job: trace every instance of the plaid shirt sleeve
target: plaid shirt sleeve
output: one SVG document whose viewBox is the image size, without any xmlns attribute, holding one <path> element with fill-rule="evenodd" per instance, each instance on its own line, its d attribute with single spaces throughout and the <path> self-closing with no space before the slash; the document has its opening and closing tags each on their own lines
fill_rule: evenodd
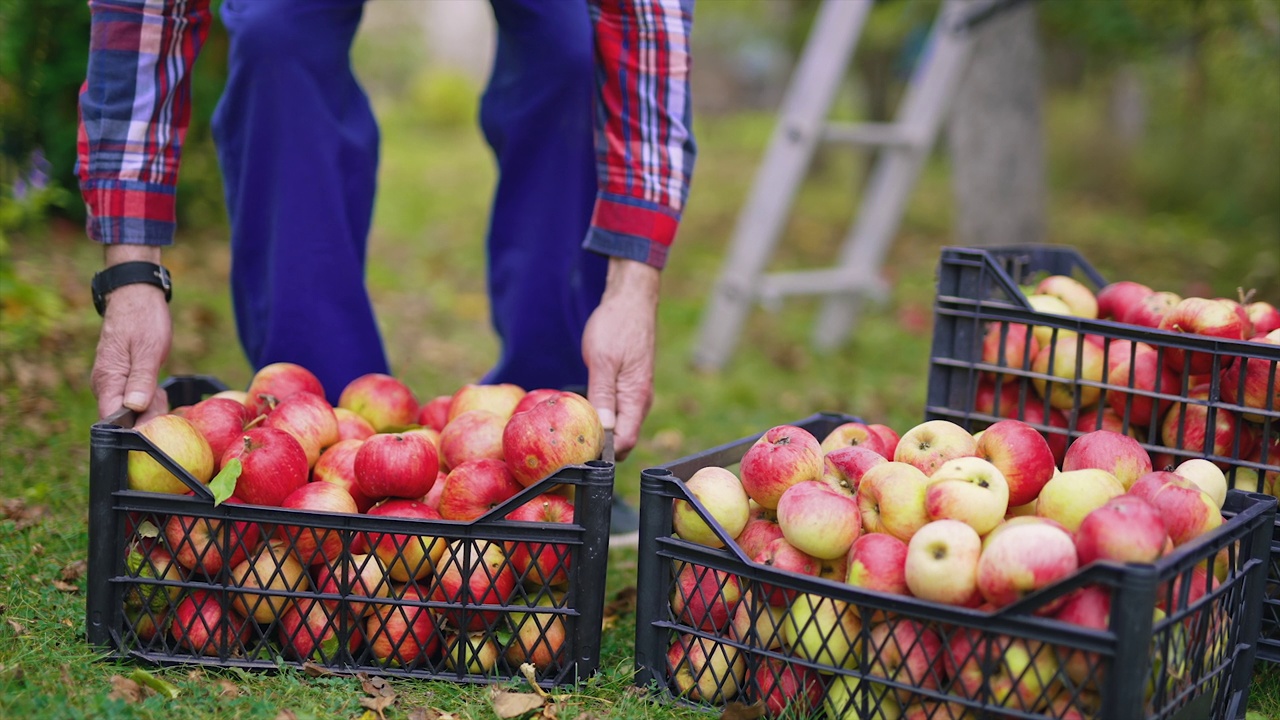
<svg viewBox="0 0 1280 720">
<path fill-rule="evenodd" d="M 591 0 L 597 60 L 596 148 L 599 190 L 585 247 L 605 254 L 637 260 L 658 268 L 664 267 L 687 195 L 696 151 L 692 134 L 689 83 L 689 43 L 694 0 Z"/>
<path fill-rule="evenodd" d="M 175 226 L 175 195 L 180 152 L 190 116 L 190 71 L 208 31 L 210 19 L 209 0 L 90 0 L 91 20 L 90 54 L 86 79 L 80 91 L 80 120 L 77 143 L 77 170 L 81 192 L 88 209 L 87 233 L 92 240 L 110 244 L 166 245 L 172 243 Z"/>
</svg>

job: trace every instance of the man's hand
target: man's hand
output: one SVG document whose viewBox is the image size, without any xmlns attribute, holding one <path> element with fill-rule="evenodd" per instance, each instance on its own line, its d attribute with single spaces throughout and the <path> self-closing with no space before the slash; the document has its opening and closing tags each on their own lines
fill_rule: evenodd
<svg viewBox="0 0 1280 720">
<path fill-rule="evenodd" d="M 170 313 L 162 289 L 148 284 L 133 284 L 118 288 L 107 296 L 106 308 L 92 372 L 92 389 L 97 399 L 99 418 L 104 418 L 125 406 L 137 412 L 139 423 L 168 411 L 166 394 L 156 391 L 160 369 L 169 354 L 172 333 Z M 159 263 L 160 249 L 131 246 L 109 246 L 106 251 L 108 266 L 132 260 L 144 260 Z"/>
<path fill-rule="evenodd" d="M 638 441 L 641 426 L 651 407 L 653 396 L 656 316 L 660 282 L 660 270 L 642 263 L 613 257 L 609 264 L 607 283 L 601 302 L 586 324 L 583 339 L 583 357 L 588 369 L 588 399 L 596 409 L 605 428 L 614 430 L 615 453 L 618 460 L 622 460 Z"/>
</svg>

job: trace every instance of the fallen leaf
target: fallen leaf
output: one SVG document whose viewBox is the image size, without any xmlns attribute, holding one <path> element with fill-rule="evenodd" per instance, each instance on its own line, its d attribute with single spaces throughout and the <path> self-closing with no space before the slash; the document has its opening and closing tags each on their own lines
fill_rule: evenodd
<svg viewBox="0 0 1280 720">
<path fill-rule="evenodd" d="M 205 675 L 204 670 L 200 668 L 196 668 L 187 673 L 187 680 L 192 682 L 204 680 Z"/>
<path fill-rule="evenodd" d="M 44 548 L 42 544 L 38 543 L 33 543 L 31 547 L 31 552 L 33 556 L 39 557 L 44 554 Z"/>
<path fill-rule="evenodd" d="M 235 683 L 225 679 L 220 679 L 215 683 L 219 688 L 218 696 L 223 697 L 239 697 L 242 693 L 240 689 Z"/>
<path fill-rule="evenodd" d="M 17 621 L 10 618 L 7 622 L 16 636 L 23 636 L 27 634 L 27 630 L 25 626 Z"/>
<path fill-rule="evenodd" d="M 75 593 L 79 591 L 79 586 L 56 579 L 51 582 L 54 588 L 61 592 L 70 593 Z"/>
<path fill-rule="evenodd" d="M 533 693 L 517 693 L 496 688 L 492 688 L 490 694 L 493 709 L 498 718 L 505 720 L 521 717 L 542 707 L 546 704 L 546 700 L 542 695 Z"/>
<path fill-rule="evenodd" d="M 312 661 L 308 660 L 303 663 L 302 669 L 305 674 L 312 678 L 327 677 L 331 677 L 339 674 Z"/>
<path fill-rule="evenodd" d="M 536 682 L 536 668 L 530 663 L 526 662 L 521 664 L 520 671 L 526 679 L 529 684 L 538 695 L 545 699 L 550 697 L 548 693 Z"/>
<path fill-rule="evenodd" d="M 396 698 L 397 694 L 386 679 L 378 676 L 370 676 L 363 672 L 356 675 L 360 679 L 362 690 L 371 697 L 363 697 L 359 699 L 360 705 L 368 710 L 366 714 L 375 713 L 378 720 L 385 720 L 384 710 L 393 704 Z"/>
<path fill-rule="evenodd" d="M 68 582 L 74 582 L 82 577 L 87 570 L 87 562 L 84 560 L 78 560 L 67 565 L 61 571 L 61 580 Z"/>
<path fill-rule="evenodd" d="M 364 715 L 369 716 L 375 713 L 378 720 L 385 720 L 384 710 L 394 703 L 395 697 L 363 697 L 359 699 L 360 705 L 368 710 Z"/>
<path fill-rule="evenodd" d="M 558 720 L 558 706 L 553 703 L 549 703 L 544 706 L 538 716 L 539 720 Z"/>
<path fill-rule="evenodd" d="M 134 681 L 119 675 L 113 675 L 110 679 L 112 690 L 107 697 L 110 699 L 118 699 L 130 704 L 140 702 L 147 696 L 148 692 L 145 688 Z"/>
<path fill-rule="evenodd" d="M 61 621 L 64 626 L 70 627 L 74 627 L 76 625 L 69 619 L 65 618 Z"/>
<path fill-rule="evenodd" d="M 720 720 L 757 720 L 765 716 L 765 706 L 759 702 L 749 705 L 737 702 L 729 702 L 725 707 L 720 717 Z"/>
<path fill-rule="evenodd" d="M 4 519 L 10 519 L 15 521 L 15 529 L 20 532 L 41 522 L 48 513 L 48 507 L 43 505 L 27 506 L 26 501 L 20 498 L 0 499 L 0 516 Z"/>
<path fill-rule="evenodd" d="M 436 708 L 424 707 L 414 709 L 409 714 L 407 720 L 459 720 L 459 718 L 453 713 L 443 711 Z"/>
</svg>

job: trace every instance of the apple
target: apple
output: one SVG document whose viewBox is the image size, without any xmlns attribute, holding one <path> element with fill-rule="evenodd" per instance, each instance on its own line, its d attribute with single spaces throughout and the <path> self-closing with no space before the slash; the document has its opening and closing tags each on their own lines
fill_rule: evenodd
<svg viewBox="0 0 1280 720">
<path fill-rule="evenodd" d="M 405 604 L 374 603 L 372 611 L 366 619 L 365 632 L 371 654 L 380 661 L 403 668 L 411 668 L 436 656 L 441 646 L 441 637 L 432 612 L 425 604 L 428 598 L 422 589 L 413 582 L 398 589 L 392 594 L 404 600 Z"/>
<path fill-rule="evenodd" d="M 503 454 L 516 480 L 526 487 L 530 486 L 566 466 L 582 464 L 600 457 L 604 444 L 604 430 L 594 407 L 583 396 L 570 392 L 560 392 L 511 417 L 503 431 Z"/>
<path fill-rule="evenodd" d="M 1015 419 L 1025 422 L 1041 432 L 1048 443 L 1057 464 L 1065 455 L 1067 444 L 1066 432 L 1056 432 L 1052 429 L 1066 430 L 1069 426 L 1065 415 L 1058 409 L 1046 406 L 1045 402 L 1035 395 L 1028 382 L 1019 383 L 1007 382 L 1000 385 L 998 394 L 996 384 L 988 379 L 980 379 L 975 392 L 973 407 L 975 412 L 1003 419 Z"/>
<path fill-rule="evenodd" d="M 279 618 L 293 598 L 309 589 L 310 581 L 305 569 L 289 551 L 287 545 L 277 541 L 263 543 L 253 554 L 234 566 L 230 573 L 228 587 L 236 589 L 231 594 L 232 606 L 242 615 L 259 623 L 269 623 Z M 267 589 L 295 593 L 295 595 L 268 595 L 241 591 L 246 589 Z"/>
<path fill-rule="evenodd" d="M 827 452 L 824 457 L 824 470 L 822 481 L 852 497 L 855 496 L 863 475 L 870 468 L 888 461 L 884 456 L 864 446 L 849 446 Z"/>
<path fill-rule="evenodd" d="M 774 657 L 762 657 L 750 675 L 749 685 L 758 689 L 758 699 L 763 702 L 767 716 L 808 717 L 811 710 L 818 708 L 822 702 L 824 687 L 821 676 L 810 668 Z"/>
<path fill-rule="evenodd" d="M 806 430 L 792 425 L 781 425 L 770 428 L 748 448 L 741 460 L 739 470 L 742 484 L 749 497 L 764 508 L 775 509 L 783 493 L 788 488 L 798 483 L 811 480 L 820 480 L 823 475 L 823 451 L 818 440 Z"/>
<path fill-rule="evenodd" d="M 552 388 L 536 388 L 526 392 L 516 405 L 511 414 L 513 415 L 527 410 L 546 399 L 556 395 L 563 391 Z"/>
<path fill-rule="evenodd" d="M 424 427 L 412 427 L 403 432 L 407 434 L 415 434 L 424 438 L 436 449 L 440 464 L 442 469 L 445 468 L 443 457 L 441 457 L 441 433 L 433 429 Z"/>
<path fill-rule="evenodd" d="M 337 442 L 340 438 L 337 419 L 333 409 L 323 397 L 309 392 L 298 392 L 281 401 L 267 414 L 263 426 L 276 428 L 291 433 L 299 442 L 305 451 L 309 467 L 314 465 L 323 449 Z"/>
<path fill-rule="evenodd" d="M 358 618 L 364 618 L 372 612 L 375 599 L 384 599 L 390 597 L 392 590 L 392 581 L 381 561 L 374 554 L 352 554 L 341 557 L 337 562 L 317 565 L 315 572 L 315 590 L 319 593 L 341 596 L 341 601 L 324 600 L 327 606 L 335 608 L 341 605 Z"/>
<path fill-rule="evenodd" d="M 154 417 L 138 425 L 135 430 L 199 482 L 207 484 L 212 477 L 215 463 L 210 445 L 197 427 L 189 420 L 171 413 Z M 129 451 L 127 462 L 127 476 L 129 488 L 136 491 L 173 494 L 182 494 L 189 491 L 188 486 L 145 451 Z"/>
<path fill-rule="evenodd" d="M 729 538 L 736 538 L 747 524 L 750 512 L 749 500 L 740 480 L 732 471 L 714 465 L 698 469 L 685 483 L 686 490 L 700 502 Z M 688 500 L 678 499 L 673 501 L 673 524 L 676 534 L 682 539 L 715 548 L 723 547 L 724 543 L 695 507 Z"/>
<path fill-rule="evenodd" d="M 1127 494 L 1112 499 L 1085 517 L 1076 533 L 1075 539 L 1079 564 L 1085 565 L 1098 559 L 1111 560 L 1124 563 L 1152 563 L 1164 555 L 1169 539 L 1165 524 L 1158 510 L 1150 503 L 1137 495 Z"/>
<path fill-rule="evenodd" d="M 550 668 L 564 665 L 567 660 L 567 632 L 562 615 L 552 612 L 538 612 L 531 608 L 530 612 L 512 612 L 508 614 L 509 623 L 514 630 L 514 636 L 506 651 L 506 658 L 512 667 L 519 667 L 524 663 L 530 663 L 539 671 L 545 671 Z M 543 594 L 533 608 L 565 608 L 563 595 L 558 597 L 550 594 Z"/>
<path fill-rule="evenodd" d="M 778 501 L 777 510 L 778 523 L 787 541 L 798 550 L 820 559 L 832 559 L 844 556 L 861 531 L 861 520 L 858 502 L 853 498 L 819 480 L 810 480 L 793 485 L 784 492 Z"/>
<path fill-rule="evenodd" d="M 499 384 L 467 384 L 458 389 L 452 396 L 448 411 L 446 425 L 462 414 L 474 410 L 484 410 L 498 415 L 504 422 L 513 415 L 515 409 L 526 393 L 522 387 L 509 383 Z"/>
<path fill-rule="evenodd" d="M 169 551 L 157 544 L 145 545 L 135 542 L 126 555 L 127 577 L 180 583 L 185 580 L 182 568 Z M 142 611 L 153 616 L 160 616 L 179 600 L 182 588 L 177 585 L 161 585 L 150 582 L 124 584 L 123 605 L 127 612 Z"/>
<path fill-rule="evenodd" d="M 886 459 L 893 457 L 900 439 L 899 434 L 890 427 L 883 424 L 870 424 L 868 427 L 880 438 L 884 447 Z"/>
<path fill-rule="evenodd" d="M 1037 497 L 1041 489 L 1053 476 L 1055 469 L 1055 459 L 1048 442 L 1040 432 L 1026 422 L 1006 418 L 995 423 L 985 429 L 976 444 L 976 456 L 989 462 L 1002 474 L 1008 487 L 1008 503 L 1010 507 L 1025 505 Z"/>
<path fill-rule="evenodd" d="M 1220 509 L 1225 503 L 1228 487 L 1226 476 L 1218 466 L 1209 461 L 1197 458 L 1184 461 L 1172 471 L 1190 481 L 1211 497 Z"/>
<path fill-rule="evenodd" d="M 989 546 L 993 538 L 1002 532 L 1010 528 L 1028 524 L 1048 524 L 1069 534 L 1071 534 L 1066 528 L 1056 521 L 1052 519 L 1031 514 L 1027 515 L 1013 516 L 1008 518 L 989 533 L 983 537 L 983 549 Z"/>
<path fill-rule="evenodd" d="M 857 498 L 862 519 L 862 529 L 866 532 L 886 532 L 905 541 L 929 520 L 926 505 L 926 496 L 929 479 L 922 471 L 912 465 L 895 461 L 875 466 L 866 472 L 859 487 Z"/>
<path fill-rule="evenodd" d="M 222 605 L 223 596 L 219 593 L 202 590 L 193 590 L 180 601 L 174 611 L 170 631 L 177 645 L 196 655 L 226 658 L 241 655 L 251 638 L 251 630 L 247 621 L 232 609 Z"/>
<path fill-rule="evenodd" d="M 326 396 L 325 390 L 319 379 L 309 370 L 298 364 L 286 362 L 279 362 L 265 365 L 254 373 L 246 392 L 246 405 L 254 417 L 267 414 L 275 405 L 297 392 L 309 392 L 322 397 Z"/>
<path fill-rule="evenodd" d="M 453 418 L 440 433 L 441 460 L 446 468 L 455 467 L 469 460 L 488 458 L 502 461 L 504 457 L 503 440 L 505 427 L 507 420 L 503 417 L 483 409 L 477 409 L 468 411 Z"/>
<path fill-rule="evenodd" d="M 1130 488 L 1129 492 L 1148 501 L 1157 509 L 1164 520 L 1170 538 L 1175 546 L 1180 546 L 1220 526 L 1223 522 L 1223 516 L 1215 500 L 1193 483 L 1177 473 L 1162 471 L 1156 471 L 1143 476 Z"/>
<path fill-rule="evenodd" d="M 369 373 L 351 380 L 341 392 L 337 406 L 351 410 L 368 420 L 378 433 L 396 432 L 413 424 L 417 418 L 420 405 L 411 389 L 398 379 L 384 373 Z"/>
<path fill-rule="evenodd" d="M 1231 340 L 1245 340 L 1245 329 L 1242 320 L 1229 305 L 1215 300 L 1195 297 L 1182 300 L 1163 317 L 1159 326 L 1160 330 Z M 1188 355 L 1182 348 L 1168 347 L 1165 353 L 1165 364 L 1176 372 L 1182 373 L 1186 367 L 1191 375 L 1223 370 L 1226 368 L 1215 366 L 1215 354 L 1207 352 L 1193 352 Z"/>
<path fill-rule="evenodd" d="M 1159 328 L 1164 316 L 1170 312 L 1175 306 L 1181 302 L 1182 298 L 1175 293 L 1164 291 L 1157 291 L 1141 299 L 1137 305 L 1133 306 L 1121 317 L 1116 318 L 1121 322 L 1151 328 Z"/>
<path fill-rule="evenodd" d="M 849 585 L 879 592 L 902 595 L 909 594 L 905 571 L 908 548 L 908 543 L 886 533 L 866 533 L 854 541 L 847 556 L 847 571 L 845 581 Z"/>
<path fill-rule="evenodd" d="M 352 657 L 358 657 L 359 649 L 363 642 L 363 634 L 357 620 L 344 610 L 331 608 L 315 598 L 298 598 L 289 604 L 281 617 L 277 630 L 279 642 L 286 658 L 301 661 L 313 661 L 323 665 L 337 663 L 341 655 L 340 633 L 346 633 L 348 641 L 347 650 Z"/>
<path fill-rule="evenodd" d="M 1033 360 L 1032 369 L 1037 374 L 1054 376 L 1055 380 L 1047 380 L 1041 377 L 1032 377 L 1031 381 L 1039 394 L 1047 399 L 1052 407 L 1059 409 L 1090 406 L 1097 402 L 1101 394 L 1100 384 L 1106 371 L 1106 363 L 1103 352 L 1097 345 L 1072 335 L 1058 338 L 1056 343 L 1044 345 Z"/>
<path fill-rule="evenodd" d="M 864 446 L 882 456 L 887 455 L 882 440 L 869 426 L 860 422 L 853 421 L 844 423 L 831 430 L 821 441 L 820 446 L 824 454 L 840 448 Z"/>
<path fill-rule="evenodd" d="M 1146 343 L 1139 343 L 1132 358 L 1123 357 L 1108 371 L 1106 401 L 1111 409 L 1122 418 L 1128 417 L 1132 424 L 1143 427 L 1149 427 L 1158 420 L 1172 403 L 1171 399 L 1156 397 L 1160 394 L 1169 395 L 1181 394 L 1178 374 L 1164 364 L 1160 353 Z"/>
<path fill-rule="evenodd" d="M 209 398 L 223 398 L 232 400 L 240 403 L 251 410 L 250 418 L 252 419 L 253 416 L 249 401 L 248 393 L 245 391 L 229 389 L 215 393 Z"/>
<path fill-rule="evenodd" d="M 1125 487 L 1109 471 L 1093 468 L 1060 472 L 1044 486 L 1036 502 L 1036 514 L 1056 521 L 1069 532 L 1074 533 L 1086 515 L 1105 504 L 1109 500 L 1125 493 Z"/>
<path fill-rule="evenodd" d="M 303 565 L 313 565 L 319 563 L 336 561 L 344 549 L 341 531 L 316 527 L 284 524 L 277 526 L 277 537 L 287 542 L 289 547 Z M 323 482 L 313 482 L 304 485 L 293 492 L 282 501 L 280 507 L 316 513 L 358 514 L 357 503 L 346 490 L 335 484 Z"/>
<path fill-rule="evenodd" d="M 1033 310 L 1042 314 L 1066 316 L 1072 316 L 1071 308 L 1059 298 L 1055 296 L 1040 294 L 1032 294 L 1027 296 L 1027 301 Z M 1074 331 L 1040 325 L 1031 327 L 1032 335 L 1042 349 L 1056 337 L 1074 335 Z"/>
<path fill-rule="evenodd" d="M 374 504 L 374 500 L 363 493 L 356 479 L 355 470 L 355 458 L 363 441 L 358 439 L 343 439 L 323 451 L 312 469 L 312 482 L 321 482 L 333 484 L 345 490 L 355 502 L 359 513 L 365 513 Z"/>
<path fill-rule="evenodd" d="M 369 533 L 366 546 L 375 554 L 386 568 L 389 575 L 399 583 L 423 578 L 438 566 L 441 556 L 445 550 L 445 540 L 426 535 L 382 533 Z M 441 520 L 439 513 L 426 505 L 412 500 L 392 499 L 370 508 L 367 514 L 372 516 L 409 518 L 420 520 Z"/>
<path fill-rule="evenodd" d="M 749 560 L 757 556 L 771 541 L 783 537 L 782 531 L 776 521 L 776 514 L 772 511 L 753 504 L 747 523 L 735 541 L 745 557 Z"/>
<path fill-rule="evenodd" d="M 419 425 L 433 429 L 438 432 L 443 430 L 448 421 L 449 411 L 453 395 L 439 395 L 426 402 L 420 408 L 416 420 Z"/>
<path fill-rule="evenodd" d="M 792 654 L 802 659 L 829 667 L 853 669 L 858 666 L 862 626 L 857 607 L 819 594 L 802 593 L 796 596 L 783 615 L 780 625 L 784 644 Z"/>
<path fill-rule="evenodd" d="M 847 566 L 848 558 L 847 553 L 836 558 L 828 559 L 819 559 L 820 564 L 818 577 L 837 583 L 844 583 L 847 577 Z"/>
<path fill-rule="evenodd" d="M 1099 309 L 1099 304 L 1093 291 L 1081 282 L 1069 276 L 1063 275 L 1051 275 L 1042 279 L 1035 287 L 1035 294 L 1055 296 L 1068 306 L 1072 315 L 1079 317 L 1093 319 L 1098 317 Z"/>
<path fill-rule="evenodd" d="M 976 442 L 971 433 L 955 423 L 945 420 L 930 420 L 914 426 L 903 434 L 895 450 L 893 461 L 913 465 L 926 475 L 930 475 L 946 461 L 959 457 L 972 456 L 976 455 Z"/>
<path fill-rule="evenodd" d="M 1232 458 L 1249 456 L 1256 438 L 1243 431 L 1238 417 L 1234 412 L 1222 407 L 1215 407 L 1212 427 L 1209 421 L 1209 387 L 1202 386 L 1187 392 L 1187 402 L 1176 403 L 1168 410 L 1160 427 L 1160 440 L 1163 445 L 1170 448 L 1185 449 L 1211 456 Z"/>
<path fill-rule="evenodd" d="M 338 424 L 338 430 L 339 440 L 364 440 L 373 435 L 377 432 L 373 425 L 357 413 L 346 408 L 334 407 L 333 412 Z"/>
<path fill-rule="evenodd" d="M 366 440 L 357 451 L 354 468 L 359 489 L 368 497 L 377 500 L 390 497 L 401 498 L 420 498 L 425 495 L 436 481 L 439 469 L 439 461 L 434 447 L 421 435 L 402 433 L 378 433 Z"/>
<path fill-rule="evenodd" d="M 294 436 L 277 428 L 255 427 L 244 432 L 239 439 L 228 447 L 222 459 L 222 465 L 226 466 L 232 459 L 238 459 L 243 467 L 235 485 L 234 495 L 250 505 L 278 506 L 291 493 L 308 482 L 309 466 L 305 450 Z"/>
<path fill-rule="evenodd" d="M 257 547 L 260 537 L 260 524 L 253 522 L 235 522 L 219 517 L 203 517 L 172 515 L 168 519 L 163 528 L 166 542 L 174 557 L 181 566 L 189 570 L 201 573 L 210 578 L 215 577 L 225 567 L 232 567 L 238 564 Z M 231 497 L 224 504 L 243 504 L 238 498 Z"/>
<path fill-rule="evenodd" d="M 984 334 L 980 357 L 983 364 L 1020 369 L 1029 369 L 1030 360 L 1038 353 L 1040 347 L 1039 342 L 1031 332 L 1029 327 L 1022 324 L 999 322 L 993 322 L 988 325 Z"/>
<path fill-rule="evenodd" d="M 895 690 L 889 686 L 856 676 L 844 675 L 837 675 L 832 680 L 826 691 L 823 702 L 827 717 L 831 720 L 902 720 L 904 711 L 899 704 Z M 963 714 L 952 715 L 948 714 L 924 715 L 930 719 L 934 717 L 940 718 L 963 717 Z"/>
<path fill-rule="evenodd" d="M 979 535 L 985 534 L 1002 521 L 1008 509 L 1009 491 L 1007 482 L 996 465 L 977 457 L 961 457 L 946 462 L 930 476 L 925 493 L 925 509 L 930 520 L 955 519 L 970 525 Z"/>
<path fill-rule="evenodd" d="M 1270 303 L 1262 301 L 1254 301 L 1244 305 L 1247 316 L 1253 327 L 1254 335 L 1265 335 L 1280 328 L 1280 310 Z"/>
<path fill-rule="evenodd" d="M 1137 424 L 1133 424 L 1126 431 L 1124 419 L 1108 406 L 1098 404 L 1089 409 L 1082 410 L 1078 415 L 1075 424 L 1076 432 L 1087 433 L 1102 430 L 1128 435 L 1136 440 L 1140 440 L 1142 436 Z"/>
<path fill-rule="evenodd" d="M 450 470 L 445 479 L 445 487 L 441 492 L 438 510 L 443 519 L 465 521 L 477 519 L 521 492 L 524 488 L 513 477 L 504 462 L 489 458 L 480 458 L 464 462 Z"/>
<path fill-rule="evenodd" d="M 670 604 L 671 610 L 680 624 L 707 632 L 720 633 L 727 626 L 742 596 L 742 590 L 737 576 L 709 567 L 680 562 L 677 567 Z"/>
<path fill-rule="evenodd" d="M 420 501 L 438 511 L 441 497 L 447 476 L 447 472 L 442 470 L 437 473 L 437 480 L 425 496 Z"/>
<path fill-rule="evenodd" d="M 746 678 L 746 664 L 743 652 L 731 645 L 695 635 L 682 633 L 678 635 L 667 654 L 667 674 L 673 680 L 677 694 L 695 702 L 722 704 L 736 697 Z"/>
<path fill-rule="evenodd" d="M 501 543 L 487 540 L 454 540 L 448 544 L 438 563 L 439 571 L 431 595 L 432 601 L 450 603 L 449 607 L 443 608 L 439 611 L 451 627 L 472 632 L 493 628 L 502 618 L 504 613 L 498 610 L 475 610 L 476 606 L 505 605 L 511 597 L 517 582 L 512 566 L 507 559 Z"/>
<path fill-rule="evenodd" d="M 1133 308 L 1148 296 L 1154 293 L 1153 289 L 1143 284 L 1131 281 L 1117 281 L 1103 287 L 1096 293 L 1097 313 L 1097 319 L 1115 319 L 1123 323 L 1122 318 Z"/>
<path fill-rule="evenodd" d="M 240 437 L 246 424 L 252 419 L 249 409 L 241 403 L 226 397 L 210 397 L 191 406 L 183 417 L 194 426 L 207 441 L 214 459 L 214 472 L 221 468 L 220 461 L 228 446 Z"/>
<path fill-rule="evenodd" d="M 1059 682 L 1060 664 L 1054 650 L 1041 642 L 972 630 L 957 632 L 944 651 L 943 668 L 957 694 L 970 699 L 978 699 L 999 707 L 1038 707 L 1045 697 L 1052 696 L 1055 683 Z"/>
<path fill-rule="evenodd" d="M 776 607 L 763 602 L 754 600 L 752 591 L 742 592 L 741 600 L 736 606 L 728 631 L 729 638 L 753 647 L 768 650 L 778 649 L 784 646 L 780 627 L 783 617 L 787 611 L 785 607 Z"/>
<path fill-rule="evenodd" d="M 506 551 L 517 577 L 532 586 L 559 585 L 568 581 L 568 573 L 571 567 L 571 547 L 563 543 L 547 543 L 514 541 L 506 543 Z M 573 524 L 575 519 L 575 510 L 571 501 L 563 496 L 550 493 L 544 493 L 531 499 L 508 513 L 507 519 L 520 522 L 558 523 Z"/>
<path fill-rule="evenodd" d="M 977 571 L 977 586 L 983 597 L 997 608 L 1006 606 L 1028 594 L 1052 584 L 1074 573 L 1078 567 L 1077 551 L 1071 534 L 1048 523 L 1027 523 L 1007 528 L 992 538 L 979 557 Z M 1055 611 L 1058 603 L 1051 603 L 1045 612 Z"/>
<path fill-rule="evenodd" d="M 770 542 L 759 554 L 751 559 L 755 563 L 797 574 L 815 577 L 820 573 L 822 561 L 795 548 L 783 537 Z M 763 600 L 772 606 L 786 606 L 795 598 L 796 591 L 762 583 L 760 586 Z"/>
<path fill-rule="evenodd" d="M 126 637 L 125 642 L 129 647 L 136 647 L 140 643 L 144 649 L 156 642 L 156 638 L 166 638 L 169 632 L 170 614 L 166 605 L 166 609 L 152 610 L 125 610 L 126 623 L 125 628 Z M 137 639 L 137 643 L 131 642 L 127 634 L 130 630 Z"/>
<path fill-rule="evenodd" d="M 488 675 L 492 673 L 502 655 L 501 649 L 494 638 L 488 633 L 479 631 L 466 633 L 451 632 L 444 638 L 444 656 L 446 668 L 452 672 L 461 672 L 474 675 Z"/>
<path fill-rule="evenodd" d="M 1137 479 L 1152 471 L 1151 458 L 1145 449 L 1132 437 L 1107 430 L 1097 430 L 1077 438 L 1068 449 L 1063 461 L 1062 470 L 1066 472 L 1091 468 L 1105 470 L 1110 473 L 1128 490 Z"/>
<path fill-rule="evenodd" d="M 1241 416 L 1247 420 L 1262 423 L 1267 416 L 1263 413 L 1269 412 L 1274 419 L 1280 411 L 1280 364 L 1276 361 L 1242 356 L 1222 372 L 1220 393 L 1226 402 L 1264 411 L 1260 413 L 1241 410 Z M 1280 336 L 1273 340 L 1265 336 L 1251 341 L 1280 347 Z"/>
<path fill-rule="evenodd" d="M 929 522 L 910 538 L 904 568 L 904 577 L 911 594 L 922 599 L 953 605 L 975 606 L 982 600 L 977 594 L 977 569 L 982 543 L 978 533 L 969 525 L 959 520 L 943 519 Z"/>
<path fill-rule="evenodd" d="M 945 647 L 937 632 L 920 622 L 900 617 L 872 626 L 868 637 L 866 654 L 870 661 L 870 666 L 866 671 L 868 675 L 887 679 L 919 689 L 937 690 L 942 673 L 942 666 Z M 923 698 L 919 694 L 903 689 L 893 690 L 899 705 L 908 705 Z"/>
<path fill-rule="evenodd" d="M 1053 615 L 1055 619 L 1090 629 L 1104 631 L 1109 628 L 1111 612 L 1111 589 L 1102 585 L 1088 585 L 1068 596 L 1065 602 Z M 1071 650 L 1062 663 L 1062 669 L 1071 680 L 1078 685 L 1096 685 L 1100 678 L 1093 677 L 1100 663 L 1100 659 L 1096 653 L 1089 653 L 1078 650 Z"/>
<path fill-rule="evenodd" d="M 1255 333 L 1253 324 L 1244 305 L 1237 301 L 1229 298 L 1218 297 L 1212 299 L 1227 306 L 1234 312 L 1241 322 L 1242 328 L 1242 339 L 1250 339 Z"/>
</svg>

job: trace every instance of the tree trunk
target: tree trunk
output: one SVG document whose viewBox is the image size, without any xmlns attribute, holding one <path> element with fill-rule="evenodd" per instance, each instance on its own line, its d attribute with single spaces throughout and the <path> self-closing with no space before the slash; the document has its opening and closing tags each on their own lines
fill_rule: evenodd
<svg viewBox="0 0 1280 720">
<path fill-rule="evenodd" d="M 1028 1 L 1003 12 L 976 28 L 974 53 L 956 94 L 948 122 L 948 143 L 952 164 L 952 180 L 956 203 L 955 241 L 965 246 L 1045 242 L 1045 171 L 1041 113 L 1041 53 L 1037 36 L 1034 4 Z"/>
</svg>

